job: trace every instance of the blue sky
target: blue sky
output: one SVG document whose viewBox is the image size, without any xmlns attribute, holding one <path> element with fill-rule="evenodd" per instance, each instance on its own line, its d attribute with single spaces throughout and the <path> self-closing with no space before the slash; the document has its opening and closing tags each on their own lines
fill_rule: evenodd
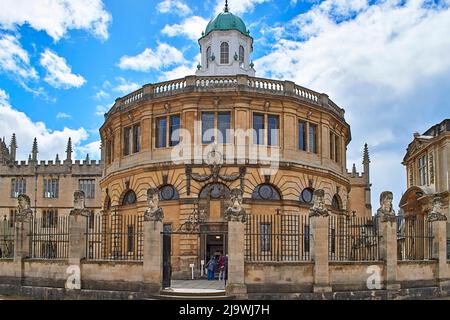
<svg viewBox="0 0 450 320">
<path fill-rule="evenodd" d="M 368 142 L 371 152 L 375 207 L 379 192 L 386 189 L 394 190 L 397 200 L 405 189 L 404 169 L 401 160 L 414 132 L 420 132 L 450 116 L 449 96 L 450 88 L 450 19 L 449 0 L 435 1 L 414 0 L 390 1 L 338 0 L 314 1 L 276 0 L 230 0 L 230 10 L 243 18 L 255 39 L 253 59 L 258 76 L 289 80 L 317 91 L 326 93 L 347 111 L 346 118 L 352 128 L 353 140 L 348 149 L 348 168 L 355 162 L 360 170 L 363 143 Z M 20 158 L 25 159 L 30 151 L 33 137 L 38 137 L 42 159 L 53 159 L 56 153 L 63 154 L 68 136 L 73 138 L 79 159 L 90 153 L 92 158 L 98 158 L 98 129 L 103 121 L 103 114 L 116 99 L 145 84 L 192 74 L 199 61 L 197 40 L 208 22 L 224 7 L 224 1 L 161 0 L 157 1 L 131 0 L 0 0 L 0 135 L 9 138 L 13 132 L 17 133 Z"/>
</svg>

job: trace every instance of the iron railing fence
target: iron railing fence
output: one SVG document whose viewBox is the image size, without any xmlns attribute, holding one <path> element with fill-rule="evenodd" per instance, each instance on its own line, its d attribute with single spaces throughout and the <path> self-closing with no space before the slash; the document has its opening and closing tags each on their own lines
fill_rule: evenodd
<svg viewBox="0 0 450 320">
<path fill-rule="evenodd" d="M 245 260 L 251 262 L 289 262 L 310 261 L 310 225 L 308 216 L 274 214 L 272 215 L 248 215 L 246 224 L 245 245 Z"/>
<path fill-rule="evenodd" d="M 14 221 L 9 219 L 6 215 L 4 218 L 0 220 L 0 259 L 14 259 Z"/>
<path fill-rule="evenodd" d="M 68 259 L 69 255 L 69 216 L 46 216 L 41 218 L 32 217 L 30 223 L 30 252 L 30 259 L 58 260 Z"/>
<path fill-rule="evenodd" d="M 336 216 L 330 216 L 329 221 L 329 261 L 376 261 L 380 260 L 380 250 L 381 238 L 378 226 L 378 222 L 376 217 L 372 217 L 368 218 L 364 217 Z"/>
<path fill-rule="evenodd" d="M 398 224 L 399 222 L 397 240 L 398 244 L 398 260 L 405 261 L 432 260 L 433 238 L 432 229 L 432 225 L 425 216 L 416 216 L 411 218 L 406 218 L 402 217 L 398 219 Z"/>
<path fill-rule="evenodd" d="M 88 217 L 86 228 L 86 259 L 93 261 L 143 261 L 143 228 L 144 216 L 115 214 L 109 215 L 97 215 Z"/>
</svg>

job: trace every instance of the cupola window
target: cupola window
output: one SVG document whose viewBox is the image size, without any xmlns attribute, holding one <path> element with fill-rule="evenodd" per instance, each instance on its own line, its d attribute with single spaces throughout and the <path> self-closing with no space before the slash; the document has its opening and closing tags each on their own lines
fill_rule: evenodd
<svg viewBox="0 0 450 320">
<path fill-rule="evenodd" d="M 245 55 L 245 51 L 243 46 L 240 46 L 239 51 L 239 59 L 240 67 L 242 68 L 244 67 Z"/>
<path fill-rule="evenodd" d="M 206 58 L 207 56 L 206 63 L 207 68 L 209 68 L 209 64 L 211 59 L 211 47 L 208 47 L 206 53 Z"/>
<path fill-rule="evenodd" d="M 229 64 L 229 44 L 227 42 L 223 42 L 221 45 L 221 64 Z"/>
</svg>

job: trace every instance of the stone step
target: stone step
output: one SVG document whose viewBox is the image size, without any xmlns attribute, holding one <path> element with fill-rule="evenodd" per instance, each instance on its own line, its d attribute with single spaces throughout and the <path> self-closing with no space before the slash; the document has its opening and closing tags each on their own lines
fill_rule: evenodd
<svg viewBox="0 0 450 320">
<path fill-rule="evenodd" d="M 211 300 L 218 301 L 227 300 L 231 300 L 233 299 L 229 297 L 224 295 L 193 295 L 187 296 L 189 295 L 179 295 L 173 294 L 175 295 L 160 294 L 162 295 L 156 295 L 151 297 L 149 300 L 179 300 L 200 301 L 206 301 Z"/>
</svg>

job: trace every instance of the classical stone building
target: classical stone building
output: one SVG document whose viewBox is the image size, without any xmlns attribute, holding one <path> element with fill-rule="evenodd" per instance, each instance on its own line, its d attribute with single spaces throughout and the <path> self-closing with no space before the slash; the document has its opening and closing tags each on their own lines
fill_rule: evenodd
<svg viewBox="0 0 450 320">
<path fill-rule="evenodd" d="M 197 269 L 212 254 L 227 251 L 227 226 L 224 215 L 229 203 L 231 189 L 242 189 L 245 209 L 248 215 L 278 214 L 309 215 L 314 190 L 324 189 L 327 208 L 335 215 L 354 215 L 367 218 L 372 216 L 369 171 L 369 156 L 367 145 L 364 151 L 364 173 L 358 173 L 355 166 L 350 174 L 346 168 L 346 149 L 351 140 L 350 126 L 345 120 L 345 112 L 326 95 L 302 87 L 292 82 L 257 78 L 251 58 L 253 40 L 243 21 L 231 13 L 226 5 L 225 10 L 209 23 L 199 42 L 202 58 L 196 75 L 166 82 L 146 85 L 141 89 L 117 100 L 114 106 L 105 116 L 105 122 L 101 128 L 103 175 L 101 182 L 102 202 L 105 212 L 122 215 L 143 215 L 147 207 L 147 190 L 158 187 L 164 214 L 164 231 L 172 233 L 171 243 L 172 269 L 174 277 L 189 274 L 189 266 L 194 263 Z M 195 222 L 198 234 L 186 233 L 186 221 Z"/>
<path fill-rule="evenodd" d="M 449 191 L 450 179 L 449 175 L 450 169 L 450 119 L 446 119 L 440 123 L 430 128 L 423 134 L 416 133 L 413 140 L 408 147 L 403 163 L 406 168 L 407 174 L 407 183 L 408 189 L 401 199 L 400 206 L 405 216 L 428 215 L 432 208 L 432 201 L 437 195 L 442 203 L 443 212 L 449 220 L 450 216 L 449 206 L 450 202 Z"/>
<path fill-rule="evenodd" d="M 68 141 L 65 160 L 60 160 L 57 154 L 55 161 L 38 161 L 38 141 L 35 139 L 32 145 L 32 151 L 27 161 L 17 161 L 16 156 L 17 144 L 15 135 L 13 135 L 8 149 L 4 139 L 0 141 L 0 217 L 14 217 L 17 207 L 17 198 L 21 193 L 29 196 L 31 200 L 31 206 L 37 217 L 45 217 L 68 216 L 73 207 L 73 195 L 75 190 L 84 190 L 86 197 L 86 206 L 93 213 L 98 213 L 101 209 L 101 191 L 99 187 L 102 171 L 100 163 L 89 159 L 89 155 L 84 161 L 72 160 L 73 150 L 71 140 Z"/>
</svg>

